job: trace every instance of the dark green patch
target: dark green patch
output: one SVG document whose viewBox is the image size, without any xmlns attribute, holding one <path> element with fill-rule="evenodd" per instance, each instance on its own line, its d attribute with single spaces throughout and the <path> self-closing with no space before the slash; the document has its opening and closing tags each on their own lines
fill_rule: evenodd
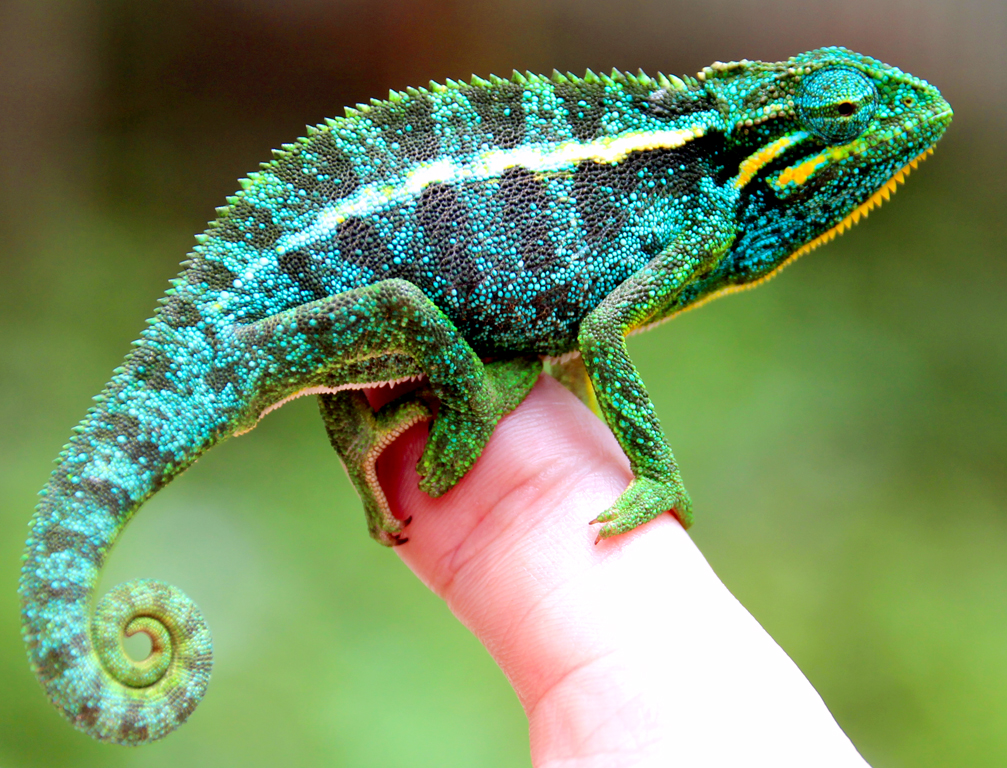
<svg viewBox="0 0 1007 768">
<path fill-rule="evenodd" d="M 223 241 L 245 243 L 256 249 L 272 249 L 283 232 L 274 222 L 273 212 L 266 208 L 257 207 L 245 197 L 241 197 L 234 204 L 212 232 Z"/>
<path fill-rule="evenodd" d="M 574 175 L 574 186 L 573 195 L 581 223 L 585 241 L 591 245 L 603 244 L 615 239 L 630 214 L 627 207 L 619 204 L 619 200 L 613 198 L 613 185 L 620 184 L 622 176 L 617 165 L 600 164 L 590 160 L 586 160 L 579 163 Z"/>
<path fill-rule="evenodd" d="M 137 440 L 127 443 L 122 447 L 125 453 L 144 470 L 153 472 L 155 484 L 160 485 L 165 466 L 170 464 L 173 459 L 172 454 L 165 452 L 154 442 L 145 440 Z M 124 509 L 128 509 L 127 505 Z"/>
<path fill-rule="evenodd" d="M 327 292 L 316 272 L 314 261 L 306 250 L 300 249 L 281 254 L 278 258 L 279 269 L 289 277 L 296 286 L 315 299 L 325 298 Z"/>
<path fill-rule="evenodd" d="M 360 180 L 348 155 L 338 147 L 330 130 L 322 129 L 305 144 L 298 147 L 298 151 L 275 162 L 269 169 L 281 182 L 292 185 L 309 202 L 319 206 L 350 196 L 360 185 Z"/>
<path fill-rule="evenodd" d="M 175 714 L 174 713 L 175 721 L 180 724 L 186 720 L 192 714 L 199 702 L 199 699 L 191 696 L 187 696 L 176 703 Z"/>
<path fill-rule="evenodd" d="M 435 258 L 437 274 L 462 297 L 468 297 L 482 279 L 475 261 L 468 252 L 469 244 L 475 240 L 467 208 L 459 196 L 456 188 L 448 184 L 436 183 L 427 187 L 421 194 L 416 207 L 416 219 L 424 234 L 425 245 Z M 407 273 L 398 275 L 410 279 Z"/>
<path fill-rule="evenodd" d="M 184 278 L 190 285 L 199 286 L 204 286 L 211 291 L 217 291 L 232 288 L 236 275 L 219 261 L 207 254 L 194 261 L 189 270 L 185 273 Z"/>
<path fill-rule="evenodd" d="M 205 378 L 207 385 L 217 393 L 222 392 L 228 385 L 232 385 L 239 392 L 242 380 L 238 365 L 234 362 L 212 368 Z"/>
<path fill-rule="evenodd" d="M 432 116 L 435 104 L 429 94 L 421 93 L 407 97 L 406 101 L 395 103 L 383 103 L 370 109 L 366 114 L 372 124 L 384 137 L 389 144 L 398 143 L 401 153 L 411 160 L 417 163 L 433 160 L 441 154 L 440 141 L 434 132 L 435 122 Z"/>
<path fill-rule="evenodd" d="M 384 241 L 376 225 L 367 219 L 359 218 L 353 218 L 345 220 L 337 226 L 336 239 L 340 258 L 349 263 L 366 266 L 373 269 L 386 262 L 389 258 Z"/>
<path fill-rule="evenodd" d="M 71 649 L 73 647 L 68 644 L 52 649 L 39 660 L 36 667 L 39 677 L 44 681 L 56 679 L 68 669 L 72 667 L 74 662 L 74 656 Z"/>
<path fill-rule="evenodd" d="M 152 390 L 175 392 L 175 385 L 168 376 L 171 366 L 171 361 L 166 355 L 156 348 L 144 345 L 134 349 L 129 357 L 128 366 L 137 380 L 143 382 Z"/>
<path fill-rule="evenodd" d="M 110 445 L 118 444 L 117 438 L 121 436 L 125 438 L 127 442 L 135 440 L 140 436 L 142 430 L 139 418 L 128 413 L 116 411 L 115 412 L 105 411 L 95 418 L 92 440 L 97 443 L 106 443 Z"/>
<path fill-rule="evenodd" d="M 505 149 L 510 149 L 518 146 L 524 141 L 526 133 L 526 119 L 522 103 L 524 88 L 516 83 L 500 83 L 491 87 L 473 87 L 465 91 L 466 98 L 481 119 L 481 129 L 487 133 L 495 146 Z"/>
<path fill-rule="evenodd" d="M 171 327 L 176 329 L 194 326 L 202 319 L 198 309 L 190 299 L 175 296 L 162 307 L 160 317 Z"/>
<path fill-rule="evenodd" d="M 142 704 L 137 701 L 131 701 L 128 706 L 126 711 L 123 716 L 118 731 L 118 737 L 122 742 L 131 743 L 141 743 L 147 739 L 148 733 L 148 725 L 137 725 L 141 717 L 142 713 Z"/>
<path fill-rule="evenodd" d="M 576 324 L 582 319 L 585 313 L 585 308 L 572 298 L 578 296 L 585 296 L 590 294 L 590 282 L 582 277 L 577 286 L 555 286 L 535 296 L 531 303 L 536 312 L 536 321 L 541 321 L 551 316 L 557 320 L 565 327 L 576 328 Z M 575 334 L 571 330 L 571 339 Z"/>
<path fill-rule="evenodd" d="M 95 705 L 85 704 L 79 710 L 74 719 L 75 723 L 79 727 L 83 727 L 90 729 L 94 727 L 100 717 L 102 711 L 100 707 Z"/>
<path fill-rule="evenodd" d="M 526 269 L 535 273 L 556 264 L 557 255 L 553 242 L 549 235 L 553 225 L 547 214 L 552 199 L 546 186 L 547 182 L 523 167 L 515 166 L 505 170 L 501 176 L 497 195 L 503 203 L 504 210 L 503 219 L 507 222 L 513 222 L 520 232 L 520 254 Z"/>
<path fill-rule="evenodd" d="M 574 175 L 574 198 L 583 223 L 585 237 L 590 243 L 603 244 L 616 238 L 627 220 L 635 214 L 635 208 L 646 204 L 645 199 L 673 195 L 679 197 L 700 195 L 699 182 L 709 175 L 709 151 L 700 138 L 675 149 L 658 149 L 634 152 L 621 162 L 612 164 L 597 163 L 587 160 L 579 163 Z M 637 196 L 636 203 L 629 202 L 629 195 L 635 192 Z M 648 187 L 649 181 L 655 181 L 655 187 Z"/>
<path fill-rule="evenodd" d="M 67 529 L 60 525 L 56 525 L 46 531 L 43 537 L 43 545 L 48 555 L 63 551 L 71 550 L 75 556 L 96 565 L 100 565 L 102 561 L 101 552 L 85 534 Z"/>
<path fill-rule="evenodd" d="M 562 83 L 554 85 L 554 92 L 560 98 L 567 113 L 566 118 L 574 136 L 581 141 L 592 141 L 601 135 L 607 99 L 604 87 L 601 83 L 581 83 Z"/>
<path fill-rule="evenodd" d="M 89 586 L 76 584 L 65 584 L 55 588 L 45 582 L 41 581 L 33 592 L 34 599 L 40 606 L 56 601 L 71 604 L 87 600 L 90 595 L 91 590 Z"/>
</svg>

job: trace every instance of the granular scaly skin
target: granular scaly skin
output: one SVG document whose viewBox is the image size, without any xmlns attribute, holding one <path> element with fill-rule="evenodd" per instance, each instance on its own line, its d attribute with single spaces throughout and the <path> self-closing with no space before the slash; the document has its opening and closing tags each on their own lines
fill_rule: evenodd
<svg viewBox="0 0 1007 768">
<path fill-rule="evenodd" d="M 548 358 L 554 372 L 603 416 L 629 457 L 635 479 L 610 509 L 599 515 L 600 537 L 614 536 L 671 509 L 686 526 L 692 521 L 689 499 L 644 387 L 627 354 L 625 336 L 716 296 L 760 282 L 794 258 L 843 231 L 881 201 L 943 134 L 953 113 L 934 87 L 901 71 L 841 48 L 825 48 L 778 63 L 740 62 L 707 67 L 695 78 L 635 75 L 494 78 L 392 94 L 315 128 L 247 179 L 203 236 L 144 333 L 72 436 L 43 492 L 31 527 L 20 584 L 24 635 L 32 666 L 51 700 L 75 726 L 101 740 L 134 745 L 160 738 L 186 719 L 205 692 L 211 664 L 209 632 L 195 605 L 174 587 L 150 580 L 119 585 L 90 613 L 100 569 L 118 535 L 141 504 L 218 440 L 251 429 L 263 413 L 299 394 L 320 394 L 326 428 L 362 497 L 372 534 L 387 545 L 403 542 L 402 524 L 391 515 L 373 469 L 377 454 L 406 428 L 438 411 L 419 468 L 424 491 L 443 495 L 471 468 L 500 417 L 520 403 Z M 373 414 L 356 388 L 419 377 L 420 388 Z M 121 637 L 139 631 L 151 635 L 154 653 L 140 664 L 123 655 Z"/>
</svg>

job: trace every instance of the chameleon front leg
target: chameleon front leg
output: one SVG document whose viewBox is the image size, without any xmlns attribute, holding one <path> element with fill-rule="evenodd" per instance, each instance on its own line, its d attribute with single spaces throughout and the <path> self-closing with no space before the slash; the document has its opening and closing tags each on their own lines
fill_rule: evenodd
<svg viewBox="0 0 1007 768">
<path fill-rule="evenodd" d="M 356 390 L 347 390 L 319 396 L 320 411 L 331 443 L 340 457 L 364 507 L 370 534 L 379 542 L 388 546 L 400 545 L 408 540 L 400 533 L 408 521 L 400 521 L 394 517 L 377 477 L 376 462 L 381 453 L 400 435 L 415 424 L 433 418 L 433 412 L 427 402 L 433 394 L 428 386 L 409 392 L 374 412 L 363 392 Z M 484 372 L 496 392 L 500 393 L 500 406 L 505 413 L 517 407 L 531 389 L 541 368 L 541 362 L 536 358 L 516 358 L 484 364 Z"/>
<path fill-rule="evenodd" d="M 360 363 L 404 356 L 416 362 L 414 369 L 426 374 L 430 389 L 441 404 L 430 433 L 426 448 L 418 464 L 421 489 L 433 497 L 445 494 L 465 473 L 475 461 L 502 415 L 515 407 L 533 385 L 542 366 L 538 360 L 520 358 L 503 362 L 488 376 L 487 369 L 447 316 L 416 286 L 402 279 L 390 279 L 313 302 L 240 328 L 239 335 L 244 348 L 255 350 L 263 373 L 256 389 L 254 415 L 302 388 L 339 382 L 340 370 L 363 370 Z M 396 378 L 393 365 L 380 380 Z"/>
<path fill-rule="evenodd" d="M 613 291 L 581 322 L 578 343 L 601 413 L 629 459 L 634 479 L 611 507 L 591 522 L 604 524 L 598 534 L 598 540 L 631 530 L 667 511 L 673 511 L 685 528 L 692 524 L 692 505 L 670 447 L 666 441 L 644 385 L 628 354 L 625 339 L 629 332 L 661 319 L 669 311 L 682 288 L 716 262 L 730 244 L 730 232 L 717 232 L 710 223 L 682 239 Z"/>
</svg>

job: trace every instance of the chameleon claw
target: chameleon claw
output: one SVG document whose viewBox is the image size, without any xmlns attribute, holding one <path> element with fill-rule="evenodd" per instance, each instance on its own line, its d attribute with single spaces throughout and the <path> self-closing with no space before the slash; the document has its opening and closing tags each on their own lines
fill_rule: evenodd
<svg viewBox="0 0 1007 768">
<path fill-rule="evenodd" d="M 608 522 L 616 518 L 618 516 L 613 507 L 597 516 L 589 522 L 589 525 Z"/>
<path fill-rule="evenodd" d="M 598 515 L 590 524 L 604 523 L 598 534 L 596 542 L 631 530 L 667 512 L 671 512 L 687 528 L 692 522 L 691 502 L 677 475 L 664 481 L 643 477 L 635 479 L 610 508 Z"/>
</svg>

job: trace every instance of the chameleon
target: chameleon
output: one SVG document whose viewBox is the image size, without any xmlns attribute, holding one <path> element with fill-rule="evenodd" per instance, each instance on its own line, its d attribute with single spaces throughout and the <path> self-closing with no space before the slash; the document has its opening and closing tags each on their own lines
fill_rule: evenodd
<svg viewBox="0 0 1007 768">
<path fill-rule="evenodd" d="M 207 689 L 212 661 L 210 633 L 198 607 L 177 587 L 149 579 L 116 586 L 93 607 L 99 573 L 117 537 L 141 504 L 220 440 L 252 429 L 262 416 L 298 395 L 317 395 L 328 436 L 362 499 L 371 535 L 388 546 L 407 541 L 376 478 L 375 461 L 385 447 L 411 425 L 430 421 L 427 443 L 417 467 L 422 490 L 434 497 L 448 492 L 475 462 L 499 420 L 522 401 L 545 366 L 602 416 L 631 462 L 632 483 L 596 520 L 599 538 L 611 538 L 671 510 L 686 527 L 692 522 L 691 502 L 640 377 L 629 358 L 625 338 L 715 298 L 764 282 L 793 260 L 835 237 L 884 202 L 947 130 L 953 111 L 935 87 L 900 70 L 841 47 L 827 47 L 777 62 L 717 62 L 691 77 L 626 73 L 478 78 L 392 93 L 311 128 L 246 179 L 202 235 L 138 341 L 71 436 L 40 496 L 27 540 L 20 580 L 22 623 L 30 664 L 52 702 L 75 727 L 104 742 L 137 745 L 160 739 L 188 718 Z M 416 388 L 374 412 L 362 389 L 410 380 Z M 141 662 L 125 655 L 122 637 L 147 633 L 152 652 Z"/>
</svg>

